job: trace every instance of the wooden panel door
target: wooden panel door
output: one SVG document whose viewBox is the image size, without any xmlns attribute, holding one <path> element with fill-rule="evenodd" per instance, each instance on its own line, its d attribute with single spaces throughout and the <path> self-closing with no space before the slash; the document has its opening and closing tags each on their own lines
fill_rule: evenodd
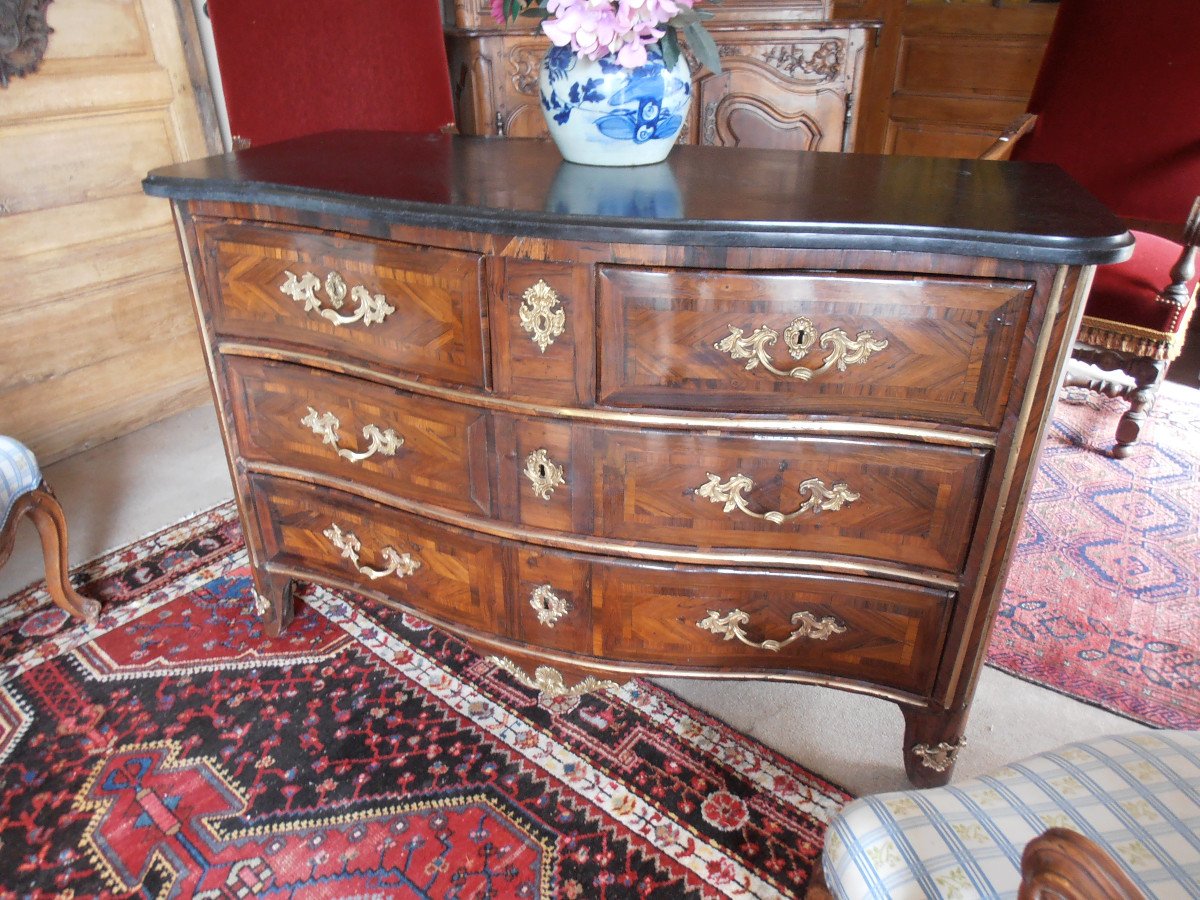
<svg viewBox="0 0 1200 900">
<path fill-rule="evenodd" d="M 863 65 L 863 54 L 870 30 L 854 23 L 845 27 L 786 27 L 759 25 L 753 29 L 729 26 L 710 26 L 721 55 L 722 73 L 717 76 L 705 70 L 697 71 L 690 142 L 709 145 L 798 150 L 848 151 L 854 149 L 852 113 Z"/>
<path fill-rule="evenodd" d="M 186 56 L 183 25 L 193 13 L 186 0 L 63 0 L 48 7 L 48 23 L 54 30 L 40 70 L 0 90 L 0 268 L 5 284 L 0 296 L 0 429 L 28 443 L 44 464 L 206 401 L 209 391 L 168 203 L 142 195 L 139 183 L 150 168 L 218 151 L 211 119 L 203 115 Z"/>
<path fill-rule="evenodd" d="M 549 134 L 539 101 L 538 73 L 541 60 L 549 45 L 548 40 L 536 32 L 517 32 L 503 32 L 459 33 L 447 35 L 447 46 L 457 123 L 461 133 L 471 135 L 497 135 L 519 137 L 548 138 Z"/>
<path fill-rule="evenodd" d="M 1058 4 L 1026 0 L 840 0 L 835 5 L 835 16 L 876 18 L 884 21 L 878 44 L 867 62 L 856 148 L 861 151 L 934 156 L 975 157 L 988 146 L 1005 126 L 1025 110 Z"/>
</svg>

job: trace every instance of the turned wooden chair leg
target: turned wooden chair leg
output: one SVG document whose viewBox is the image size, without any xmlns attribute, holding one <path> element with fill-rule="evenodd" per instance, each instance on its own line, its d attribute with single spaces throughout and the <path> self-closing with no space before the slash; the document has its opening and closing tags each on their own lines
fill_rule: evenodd
<svg viewBox="0 0 1200 900">
<path fill-rule="evenodd" d="M 1116 431 L 1116 442 L 1112 450 L 1112 457 L 1119 459 L 1127 458 L 1132 453 L 1132 445 L 1138 440 L 1143 422 L 1151 410 L 1168 365 L 1167 361 L 1143 359 L 1128 367 L 1128 373 L 1135 381 L 1135 389 L 1129 394 L 1130 408 L 1120 419 Z"/>
<path fill-rule="evenodd" d="M 47 588 L 52 599 L 60 607 L 72 615 L 94 624 L 100 612 L 100 603 L 93 599 L 83 597 L 74 590 L 69 579 L 68 539 L 66 521 L 60 503 L 44 484 L 21 499 L 25 501 L 25 512 L 29 515 L 38 531 L 41 541 L 45 563 Z"/>
</svg>

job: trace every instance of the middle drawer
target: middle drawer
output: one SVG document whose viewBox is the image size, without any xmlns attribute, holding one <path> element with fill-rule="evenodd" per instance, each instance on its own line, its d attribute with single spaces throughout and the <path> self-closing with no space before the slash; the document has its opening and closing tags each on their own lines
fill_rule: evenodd
<svg viewBox="0 0 1200 900">
<path fill-rule="evenodd" d="M 407 393 L 367 381 L 274 361 L 230 356 L 222 358 L 228 369 L 232 412 L 240 454 L 249 462 L 273 464 L 302 469 L 462 513 L 489 516 L 493 510 L 489 478 L 489 415 L 485 410 Z"/>
<path fill-rule="evenodd" d="M 528 526 L 578 532 L 625 543 L 656 543 L 703 550 L 756 550 L 855 556 L 954 573 L 961 570 L 973 532 L 989 456 L 985 450 L 931 445 L 895 440 L 810 436 L 772 436 L 631 428 L 543 419 L 506 417 L 495 422 L 501 467 L 498 483 L 506 499 L 516 495 L 515 520 Z"/>
</svg>

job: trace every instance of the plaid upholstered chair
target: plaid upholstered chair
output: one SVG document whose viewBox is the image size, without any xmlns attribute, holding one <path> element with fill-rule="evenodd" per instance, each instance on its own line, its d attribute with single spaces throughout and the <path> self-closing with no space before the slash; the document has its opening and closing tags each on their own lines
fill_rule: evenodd
<svg viewBox="0 0 1200 900">
<path fill-rule="evenodd" d="M 935 789 L 874 795 L 851 802 L 835 817 L 827 832 L 821 872 L 808 894 L 809 900 L 830 897 L 860 900 L 926 900 L 930 898 L 1058 898 L 1062 900 L 1132 900 L 1200 896 L 1200 732 L 1144 731 L 1072 744 L 1014 764 L 994 774 Z"/>
<path fill-rule="evenodd" d="M 44 481 L 34 454 L 25 446 L 11 437 L 0 435 L 0 565 L 7 561 L 14 544 L 17 523 L 26 515 L 32 520 L 40 536 L 45 561 L 47 589 L 54 602 L 72 615 L 94 622 L 100 612 L 100 604 L 95 600 L 82 597 L 72 588 L 68 575 L 67 528 L 62 508 Z"/>
<path fill-rule="evenodd" d="M 1025 118 L 1020 119 L 985 156 L 1058 164 L 1127 221 L 1136 238 L 1134 255 L 1128 262 L 1098 268 L 1073 356 L 1078 362 L 1098 366 L 1104 374 L 1077 364 L 1069 368 L 1066 383 L 1129 399 L 1130 407 L 1117 425 L 1114 457 L 1128 457 L 1168 366 L 1182 348 L 1194 305 L 1196 279 L 1193 258 L 1200 234 L 1200 5 L 1196 0 L 1157 0 L 1152 4 L 1115 0 L 1062 0 Z"/>
</svg>

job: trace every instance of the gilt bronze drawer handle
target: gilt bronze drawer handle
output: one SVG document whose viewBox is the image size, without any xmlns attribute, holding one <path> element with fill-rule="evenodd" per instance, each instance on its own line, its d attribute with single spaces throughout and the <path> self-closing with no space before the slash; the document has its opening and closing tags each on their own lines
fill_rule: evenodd
<svg viewBox="0 0 1200 900">
<path fill-rule="evenodd" d="M 748 507 L 744 494 L 754 489 L 754 481 L 740 472 L 723 484 L 719 475 L 707 473 L 708 481 L 696 489 L 699 496 L 705 497 L 715 503 L 724 503 L 723 512 L 728 513 L 736 509 L 753 518 L 763 519 L 777 525 L 811 512 L 816 514 L 822 511 L 835 511 L 860 498 L 860 494 L 850 490 L 846 483 L 840 482 L 828 487 L 818 478 L 810 478 L 800 483 L 797 489 L 800 494 L 809 496 L 798 509 L 790 513 L 771 511 L 764 513 L 753 511 Z"/>
<path fill-rule="evenodd" d="M 401 579 L 412 574 L 420 566 L 420 562 L 406 553 L 401 553 L 389 546 L 383 547 L 379 554 L 386 565 L 385 569 L 374 569 L 360 564 L 361 543 L 353 533 L 344 531 L 335 523 L 324 530 L 323 535 L 341 552 L 341 556 L 349 560 L 360 573 L 373 580 L 393 575 Z"/>
<path fill-rule="evenodd" d="M 750 615 L 740 609 L 736 609 L 722 617 L 718 611 L 709 610 L 706 618 L 696 623 L 698 627 L 723 637 L 726 641 L 735 639 L 750 647 L 776 652 L 798 639 L 827 640 L 832 635 L 846 632 L 846 626 L 829 616 L 818 619 L 809 611 L 801 611 L 792 615 L 790 620 L 795 629 L 783 641 L 769 640 L 754 642 L 748 638 L 742 627 L 749 624 Z"/>
<path fill-rule="evenodd" d="M 529 604 L 536 611 L 538 622 L 551 629 L 557 621 L 569 612 L 570 606 L 567 600 L 555 594 L 548 583 L 535 588 L 531 595 Z"/>
<path fill-rule="evenodd" d="M 611 680 L 602 680 L 590 675 L 573 686 L 568 687 L 565 683 L 563 675 L 557 670 L 549 666 L 540 666 L 535 669 L 534 676 L 530 677 L 514 662 L 504 657 L 492 656 L 487 660 L 511 675 L 519 683 L 531 689 L 539 691 L 543 698 L 550 699 L 576 697 L 601 690 L 616 690 L 620 686 Z"/>
<path fill-rule="evenodd" d="M 342 315 L 336 311 L 342 308 L 347 292 L 347 284 L 339 273 L 332 271 L 326 277 L 324 287 L 331 309 L 322 308 L 322 300 L 315 295 L 321 290 L 321 281 L 311 272 L 307 271 L 298 278 L 293 272 L 285 270 L 286 279 L 279 290 L 297 302 L 304 302 L 304 312 L 317 311 L 321 317 L 337 326 L 350 324 L 361 321 L 364 326 L 383 322 L 387 316 L 395 311 L 383 294 L 372 295 L 364 285 L 357 285 L 349 289 L 351 299 L 357 306 L 353 315 Z"/>
<path fill-rule="evenodd" d="M 553 308 L 558 304 L 558 295 L 544 280 L 540 280 L 523 293 L 523 301 L 518 311 L 522 328 L 531 334 L 531 338 L 542 353 L 565 331 L 565 311 Z"/>
<path fill-rule="evenodd" d="M 364 460 L 377 453 L 384 456 L 394 456 L 398 449 L 405 441 L 390 428 L 383 430 L 371 423 L 363 427 L 362 433 L 369 443 L 366 451 L 356 452 L 338 447 L 340 422 L 331 412 L 319 413 L 313 407 L 308 407 L 308 414 L 300 420 L 301 424 L 309 427 L 314 434 L 322 438 L 322 442 L 331 446 L 336 450 L 338 456 L 353 462 Z"/>
<path fill-rule="evenodd" d="M 531 483 L 534 494 L 544 500 L 549 500 L 555 488 L 565 483 L 563 467 L 556 464 L 550 460 L 546 449 L 542 448 L 530 454 L 526 459 L 524 473 Z"/>
<path fill-rule="evenodd" d="M 888 340 L 876 340 L 871 331 L 860 331 L 854 340 L 841 328 L 829 329 L 821 334 L 819 340 L 820 348 L 830 351 L 822 364 L 817 370 L 800 365 L 785 371 L 774 367 L 767 349 L 776 343 L 780 333 L 765 325 L 761 325 L 746 338 L 742 329 L 729 324 L 730 334 L 722 340 L 714 344 L 715 349 L 727 353 L 735 360 L 747 360 L 744 370 L 752 370 L 760 365 L 775 375 L 806 381 L 835 367 L 843 373 L 847 366 L 864 362 L 875 352 L 887 348 Z M 815 327 L 809 317 L 796 317 L 782 335 L 792 359 L 800 360 L 806 355 L 816 339 Z"/>
</svg>

